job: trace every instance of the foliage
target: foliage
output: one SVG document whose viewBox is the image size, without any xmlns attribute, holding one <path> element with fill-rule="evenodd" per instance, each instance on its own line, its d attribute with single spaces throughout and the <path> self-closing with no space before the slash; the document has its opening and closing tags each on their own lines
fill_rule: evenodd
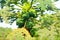
<svg viewBox="0 0 60 40">
<path fill-rule="evenodd" d="M 55 8 L 52 8 L 52 6 L 51 5 L 53 4 L 51 4 L 51 1 L 45 0 L 44 2 L 43 0 L 37 0 L 37 1 L 36 0 L 34 1 L 34 0 L 31 0 L 31 2 L 28 1 L 28 0 L 25 0 L 26 1 L 22 0 L 20 1 L 22 3 L 22 5 L 21 4 L 18 4 L 18 2 L 19 0 L 14 1 L 14 0 L 9 0 L 5 2 L 8 3 L 6 4 L 6 7 L 10 8 L 4 12 L 3 10 L 3 14 L 2 14 L 2 12 L 1 13 L 2 14 L 1 17 L 3 17 L 3 19 L 5 20 L 4 17 L 6 17 L 6 22 L 7 20 L 11 19 L 11 23 L 13 23 L 16 20 L 16 22 L 18 26 L 21 24 L 21 28 L 23 26 L 26 24 L 26 21 L 31 20 L 32 17 L 32 20 L 37 20 L 35 18 L 37 18 L 38 17 L 38 12 L 41 12 L 41 13 L 39 13 L 39 15 L 43 15 L 43 13 L 45 10 L 50 10 L 48 7 L 48 5 L 50 7 L 51 6 L 51 10 Z M 17 5 L 20 7 L 22 12 L 17 12 L 16 14 L 15 13 L 14 14 L 12 13 L 13 15 L 11 15 L 11 11 L 8 11 L 13 8 L 13 6 L 7 6 L 7 4 L 11 5 L 9 3 Z M 36 2 L 39 2 L 40 4 L 35 6 L 33 4 L 36 4 Z M 23 23 L 20 23 L 21 21 L 20 20 L 24 20 L 24 22 Z M 5 15 L 5 12 L 8 13 Z M 47 2 L 49 2 L 48 4 Z M 46 7 L 45 5 L 47 5 Z M 2 16 L 2 15 L 4 15 L 4 16 Z M 36 23 L 34 22 L 34 24 Z M 18 15 L 20 15 L 18 16 Z M 3 8 L 4 9 L 4 8 Z M 8 14 L 9 14 L 9 15 Z M 7 16 L 8 15 L 8 16 Z M 17 20 L 16 20 L 17 19 Z M 20 19 L 20 20 L 19 19 Z M 19 21 L 18 20 L 19 20 Z M 20 21 L 20 22 L 19 22 Z M 19 23 L 18 22 L 19 22 Z M 33 24 L 33 23 L 32 24 Z"/>
<path fill-rule="evenodd" d="M 56 16 L 57 15 L 52 15 L 46 14 L 42 17 L 41 18 L 41 26 L 44 27 L 48 27 L 54 23 L 58 20 Z"/>
<path fill-rule="evenodd" d="M 34 26 L 34 29 L 31 30 L 31 32 L 34 37 L 36 37 L 36 40 L 60 40 L 60 20 L 59 19 L 60 19 L 59 17 L 60 17 L 60 13 L 52 14 L 50 15 L 49 14 L 47 15 L 45 14 L 45 16 L 42 17 L 47 19 L 42 19 L 42 21 L 39 22 L 39 24 L 36 25 L 36 26 Z M 47 22 L 47 25 L 46 22 Z M 47 17 L 48 16 L 48 17 Z M 51 18 L 50 17 L 51 17 Z M 45 22 L 44 22 L 45 21 Z M 43 24 L 44 23 L 44 24 Z"/>
<path fill-rule="evenodd" d="M 0 15 L 4 21 L 5 20 L 7 23 L 8 17 L 6 16 L 10 16 L 9 11 L 5 11 L 8 9 L 4 9 L 0 10 Z M 11 14 L 12 14 L 12 13 L 11 12 Z"/>
<path fill-rule="evenodd" d="M 6 40 L 7 35 L 13 30 L 10 28 L 4 28 L 0 27 L 0 40 Z"/>
</svg>

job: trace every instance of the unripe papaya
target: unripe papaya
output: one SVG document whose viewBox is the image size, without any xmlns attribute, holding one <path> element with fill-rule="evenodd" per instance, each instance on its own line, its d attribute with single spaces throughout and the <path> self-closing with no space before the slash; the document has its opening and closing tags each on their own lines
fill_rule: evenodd
<svg viewBox="0 0 60 40">
<path fill-rule="evenodd" d="M 29 15 L 30 14 L 26 13 L 22 15 L 22 18 L 25 20 L 29 19 Z"/>
<path fill-rule="evenodd" d="M 23 27 L 25 22 L 24 21 L 23 19 L 19 18 L 16 20 L 16 24 L 17 24 L 19 28 Z"/>
</svg>

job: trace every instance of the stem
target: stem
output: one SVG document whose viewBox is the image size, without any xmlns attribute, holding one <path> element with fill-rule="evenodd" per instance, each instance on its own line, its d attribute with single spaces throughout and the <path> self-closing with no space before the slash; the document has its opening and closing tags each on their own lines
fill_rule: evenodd
<svg viewBox="0 0 60 40">
<path fill-rule="evenodd" d="M 27 10 L 29 11 L 32 6 L 33 2 L 33 0 L 31 2 L 30 8 Z"/>
</svg>

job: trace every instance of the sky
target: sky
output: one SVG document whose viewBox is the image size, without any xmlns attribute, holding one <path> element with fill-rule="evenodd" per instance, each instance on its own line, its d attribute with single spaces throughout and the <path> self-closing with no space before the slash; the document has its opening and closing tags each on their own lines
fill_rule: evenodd
<svg viewBox="0 0 60 40">
<path fill-rule="evenodd" d="M 5 23 L 6 22 L 0 23 L 0 27 L 2 27 L 6 28 L 6 27 L 14 29 L 18 28 L 17 24 L 16 26 L 16 20 L 12 25 Z M 54 4 L 58 9 L 60 9 L 60 0 L 56 2 L 54 2 Z M 37 19 L 39 19 L 38 17 Z"/>
<path fill-rule="evenodd" d="M 60 0 L 56 2 L 54 2 L 54 4 L 58 9 L 60 9 Z"/>
<path fill-rule="evenodd" d="M 15 22 L 11 25 L 7 23 L 3 22 L 4 23 L 0 23 L 0 27 L 6 28 L 10 28 L 15 29 L 19 27 L 16 25 L 16 21 L 13 21 Z"/>
</svg>

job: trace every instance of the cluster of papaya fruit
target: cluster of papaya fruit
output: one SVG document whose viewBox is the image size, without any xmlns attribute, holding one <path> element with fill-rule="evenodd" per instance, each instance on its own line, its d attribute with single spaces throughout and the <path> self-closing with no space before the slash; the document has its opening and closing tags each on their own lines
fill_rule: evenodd
<svg viewBox="0 0 60 40">
<path fill-rule="evenodd" d="M 29 28 L 33 27 L 34 23 L 32 20 L 33 18 L 37 18 L 37 16 L 36 12 L 32 9 L 31 9 L 27 12 L 22 12 L 21 17 L 16 20 L 16 24 L 17 24 L 19 28 L 23 27 L 24 25 L 28 28 L 29 26 Z M 25 24 L 26 24 L 27 25 L 25 25 Z"/>
</svg>

